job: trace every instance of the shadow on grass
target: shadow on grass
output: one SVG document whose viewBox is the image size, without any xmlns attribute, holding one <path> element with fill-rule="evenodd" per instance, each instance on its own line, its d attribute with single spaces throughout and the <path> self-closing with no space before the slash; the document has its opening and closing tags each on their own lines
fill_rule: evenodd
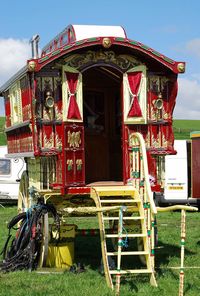
<svg viewBox="0 0 200 296">
<path fill-rule="evenodd" d="M 180 259 L 181 248 L 182 247 L 169 244 L 167 244 L 161 241 L 159 241 L 159 245 L 157 249 L 155 251 L 155 267 L 156 265 L 158 275 L 162 275 L 164 273 L 161 267 L 162 266 L 164 265 L 167 268 L 170 263 L 171 259 L 175 257 Z M 185 248 L 184 253 L 185 251 L 185 256 L 190 256 L 195 254 L 195 252 L 193 252 Z M 177 280 L 177 277 L 169 267 L 169 271 Z"/>
</svg>

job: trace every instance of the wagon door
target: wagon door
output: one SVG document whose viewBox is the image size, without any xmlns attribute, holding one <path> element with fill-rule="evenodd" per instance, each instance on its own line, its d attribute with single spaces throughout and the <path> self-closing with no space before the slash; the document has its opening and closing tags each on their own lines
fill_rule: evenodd
<svg viewBox="0 0 200 296">
<path fill-rule="evenodd" d="M 82 96 L 82 74 L 73 68 L 64 66 L 62 78 L 63 82 L 63 120 L 63 140 L 62 175 L 64 187 L 85 185 L 84 166 L 84 137 L 83 114 L 83 109 L 82 105 L 83 101 Z"/>
<path fill-rule="evenodd" d="M 124 177 L 124 183 L 131 177 L 130 173 L 131 169 L 130 165 L 131 161 L 131 148 L 129 144 L 129 137 L 132 132 L 141 131 L 142 127 L 140 126 L 147 123 L 147 103 L 146 72 L 146 68 L 143 64 L 142 66 L 138 66 L 133 68 L 126 72 L 123 76 L 123 107 L 124 105 L 123 116 L 124 125 L 123 134 L 123 155 Z"/>
</svg>

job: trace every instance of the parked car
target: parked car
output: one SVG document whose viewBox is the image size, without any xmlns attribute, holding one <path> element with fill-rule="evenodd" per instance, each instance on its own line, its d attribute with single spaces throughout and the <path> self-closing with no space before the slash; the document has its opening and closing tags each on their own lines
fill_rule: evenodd
<svg viewBox="0 0 200 296">
<path fill-rule="evenodd" d="M 19 183 L 21 176 L 22 173 L 25 169 L 25 163 L 23 158 L 8 158 L 6 157 L 7 151 L 7 146 L 0 146 L 0 204 L 3 203 L 17 202 L 18 197 Z"/>
</svg>

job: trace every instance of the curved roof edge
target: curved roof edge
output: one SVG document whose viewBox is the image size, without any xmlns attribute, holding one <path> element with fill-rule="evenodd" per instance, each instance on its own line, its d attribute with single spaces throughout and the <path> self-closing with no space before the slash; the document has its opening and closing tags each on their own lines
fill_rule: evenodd
<svg viewBox="0 0 200 296">
<path fill-rule="evenodd" d="M 146 54 L 146 55 L 151 57 L 151 58 L 156 60 L 168 68 L 173 72 L 177 74 L 180 73 L 184 73 L 185 71 L 185 62 L 178 62 L 171 59 L 151 48 L 139 42 L 127 38 L 119 37 L 111 37 L 105 36 L 103 37 L 97 37 L 85 39 L 71 43 L 61 47 L 50 53 L 49 53 L 42 57 L 37 60 L 38 64 L 38 70 L 44 66 L 45 65 L 63 55 L 71 52 L 77 49 L 84 48 L 91 46 L 100 44 L 104 47 L 106 48 L 106 45 L 104 43 L 104 38 L 109 38 L 110 40 L 109 48 L 112 48 L 112 45 L 116 45 L 123 46 L 135 49 Z"/>
<path fill-rule="evenodd" d="M 112 49 L 112 45 L 117 45 L 126 47 L 134 49 L 145 54 L 155 60 L 156 60 L 172 71 L 174 73 L 179 74 L 185 72 L 185 62 L 178 62 L 171 59 L 149 47 L 141 43 L 127 38 L 121 37 L 113 37 L 106 36 L 102 37 L 97 37 L 85 39 L 71 43 L 63 46 L 51 52 L 40 58 L 36 59 L 31 59 L 27 61 L 27 65 L 25 66 L 14 75 L 4 84 L 0 88 L 0 96 L 2 96 L 2 93 L 8 89 L 16 80 L 21 78 L 27 71 L 33 71 L 37 72 L 41 69 L 46 65 L 58 58 L 64 55 L 72 52 L 78 49 L 85 48 L 97 45 L 101 45 L 106 49 Z M 29 63 L 34 63 L 35 65 L 34 70 L 30 70 Z M 108 43 L 104 43 L 105 38 L 110 40 L 109 46 L 108 48 Z"/>
</svg>

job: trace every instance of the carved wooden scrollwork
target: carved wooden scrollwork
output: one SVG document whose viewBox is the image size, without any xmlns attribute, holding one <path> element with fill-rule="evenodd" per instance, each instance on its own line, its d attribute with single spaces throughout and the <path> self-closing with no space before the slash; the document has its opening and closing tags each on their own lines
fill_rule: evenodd
<svg viewBox="0 0 200 296">
<path fill-rule="evenodd" d="M 117 54 L 113 51 L 106 51 L 100 50 L 98 51 L 88 51 L 84 53 L 71 55 L 68 57 L 64 59 L 65 65 L 75 68 L 80 70 L 81 69 L 88 64 L 101 63 L 106 63 L 113 64 L 120 68 L 123 72 L 131 68 L 141 64 L 141 62 L 132 56 L 120 54 L 120 55 Z"/>
</svg>

